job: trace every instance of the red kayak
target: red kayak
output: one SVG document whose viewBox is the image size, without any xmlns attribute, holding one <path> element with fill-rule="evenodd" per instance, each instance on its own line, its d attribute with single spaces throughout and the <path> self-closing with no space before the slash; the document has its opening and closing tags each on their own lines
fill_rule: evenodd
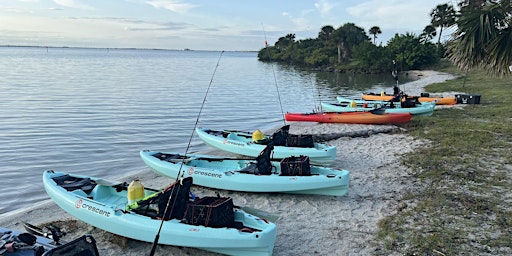
<svg viewBox="0 0 512 256">
<path fill-rule="evenodd" d="M 326 112 L 324 113 L 286 113 L 285 116 L 286 121 L 299 121 L 308 122 L 331 123 L 363 124 L 398 124 L 405 123 L 409 122 L 412 116 L 410 113 L 384 113 L 358 112 Z"/>
</svg>

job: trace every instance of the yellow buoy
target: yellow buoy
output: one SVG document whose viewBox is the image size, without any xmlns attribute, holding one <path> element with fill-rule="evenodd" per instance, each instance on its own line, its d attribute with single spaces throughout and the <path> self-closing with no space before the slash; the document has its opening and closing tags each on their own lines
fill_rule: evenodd
<svg viewBox="0 0 512 256">
<path fill-rule="evenodd" d="M 381 96 L 385 96 L 385 91 L 381 91 Z"/>
<path fill-rule="evenodd" d="M 355 101 L 351 101 L 350 106 L 351 108 L 355 108 L 357 105 Z"/>
<path fill-rule="evenodd" d="M 128 203 L 131 204 L 139 200 L 144 198 L 145 194 L 144 193 L 144 187 L 142 183 L 141 183 L 139 179 L 135 179 L 129 184 L 127 193 Z"/>
<path fill-rule="evenodd" d="M 257 141 L 261 140 L 265 138 L 265 135 L 259 130 L 255 130 L 257 131 L 254 131 L 252 135 L 252 139 L 253 141 Z"/>
</svg>

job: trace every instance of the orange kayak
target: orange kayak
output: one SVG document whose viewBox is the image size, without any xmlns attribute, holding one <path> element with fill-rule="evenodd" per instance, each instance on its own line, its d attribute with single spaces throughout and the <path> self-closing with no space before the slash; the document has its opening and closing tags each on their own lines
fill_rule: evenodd
<svg viewBox="0 0 512 256">
<path fill-rule="evenodd" d="M 285 120 L 290 121 L 316 122 L 323 123 L 336 123 L 359 124 L 398 124 L 405 123 L 409 122 L 412 116 L 410 113 L 390 113 L 376 114 L 369 112 L 326 112 L 322 113 L 285 113 Z"/>
<path fill-rule="evenodd" d="M 419 102 L 436 102 L 436 105 L 452 105 L 456 104 L 456 98 L 454 97 L 430 97 L 412 96 L 408 96 L 411 97 L 418 97 Z M 393 99 L 394 97 L 393 95 L 385 94 L 385 95 L 370 93 L 366 94 L 362 94 L 362 98 L 365 100 L 372 100 L 389 101 Z"/>
</svg>

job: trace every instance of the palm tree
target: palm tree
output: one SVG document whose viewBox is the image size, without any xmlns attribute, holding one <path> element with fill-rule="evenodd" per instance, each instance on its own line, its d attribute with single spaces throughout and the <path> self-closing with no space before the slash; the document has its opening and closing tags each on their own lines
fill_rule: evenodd
<svg viewBox="0 0 512 256">
<path fill-rule="evenodd" d="M 348 61 L 351 56 L 353 47 L 365 41 L 369 41 L 370 40 L 365 31 L 365 30 L 357 26 L 353 23 L 347 23 L 332 32 L 332 38 L 336 43 L 338 54 L 338 63 L 342 63 Z"/>
<path fill-rule="evenodd" d="M 372 35 L 373 35 L 373 42 L 375 45 L 375 41 L 377 37 L 377 34 L 382 34 L 382 33 L 381 29 L 377 26 L 374 26 L 369 29 L 369 34 Z"/>
<path fill-rule="evenodd" d="M 449 27 L 455 24 L 456 18 L 456 13 L 452 5 L 444 4 L 440 4 L 442 5 L 438 5 L 435 9 L 433 9 L 430 15 L 432 19 L 431 18 L 431 22 L 432 26 L 441 28 L 440 29 L 437 45 L 438 44 L 440 44 L 441 36 L 442 36 L 443 28 L 448 27 Z"/>
<path fill-rule="evenodd" d="M 468 10 L 462 12 L 460 17 L 457 22 L 457 29 L 452 35 L 452 40 L 448 43 L 449 54 L 449 58 L 460 68 L 466 71 L 472 68 L 481 67 L 490 72 L 490 74 L 503 76 L 511 74 L 509 70 L 512 63 L 512 8 L 510 0 L 503 0 L 496 3 L 490 2 L 486 2 L 480 9 Z"/>
<path fill-rule="evenodd" d="M 424 29 L 421 35 L 420 36 L 420 41 L 421 43 L 425 43 L 431 40 L 435 37 L 437 32 L 435 27 L 431 25 L 427 25 Z"/>
<path fill-rule="evenodd" d="M 335 30 L 334 27 L 330 26 L 331 25 L 326 25 L 325 27 L 324 25 L 318 35 L 318 39 L 325 41 L 330 39 L 333 32 Z"/>
<path fill-rule="evenodd" d="M 280 37 L 276 43 L 275 44 L 276 47 L 282 49 L 286 48 L 287 47 L 292 46 L 295 41 L 295 34 L 288 34 L 284 37 Z"/>
<path fill-rule="evenodd" d="M 480 9 L 483 5 L 485 1 L 486 0 L 461 0 L 458 5 L 460 7 L 461 11 L 470 10 Z"/>
</svg>

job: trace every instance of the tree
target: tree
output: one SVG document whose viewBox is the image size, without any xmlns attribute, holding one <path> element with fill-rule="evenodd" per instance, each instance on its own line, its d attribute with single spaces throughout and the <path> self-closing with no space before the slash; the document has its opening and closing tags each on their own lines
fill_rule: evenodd
<svg viewBox="0 0 512 256">
<path fill-rule="evenodd" d="M 275 42 L 275 47 L 280 48 L 286 48 L 292 45 L 295 41 L 295 34 L 288 34 L 284 37 L 280 37 L 276 43 Z"/>
<path fill-rule="evenodd" d="M 318 35 L 318 39 L 322 41 L 325 41 L 330 40 L 333 32 L 335 30 L 334 27 L 330 26 L 331 25 L 326 25 L 325 27 L 324 25 Z"/>
<path fill-rule="evenodd" d="M 420 69 L 425 66 L 433 64 L 439 60 L 437 53 L 437 47 L 433 44 L 429 42 L 424 43 L 420 43 L 420 38 L 413 34 L 407 33 L 404 35 L 400 35 L 396 34 L 393 38 L 388 41 L 387 47 L 391 55 L 397 62 L 401 70 L 416 69 Z"/>
<path fill-rule="evenodd" d="M 352 51 L 352 47 L 366 41 L 370 40 L 363 28 L 358 27 L 353 23 L 347 23 L 335 30 L 332 34 L 333 39 L 336 43 L 338 54 L 338 63 L 344 63 L 349 60 Z"/>
<path fill-rule="evenodd" d="M 377 37 L 377 34 L 382 34 L 382 33 L 381 29 L 377 26 L 374 26 L 369 29 L 369 34 L 372 35 L 373 35 L 373 42 L 375 45 L 375 41 Z"/>
<path fill-rule="evenodd" d="M 504 76 L 511 75 L 509 68 L 512 64 L 512 8 L 510 0 L 504 0 L 496 2 L 485 2 L 481 8 L 468 9 L 462 12 L 457 22 L 457 29 L 452 35 L 452 39 L 448 44 L 449 56 L 450 60 L 463 70 L 467 71 L 470 69 L 480 67 L 485 69 L 491 74 Z"/>
<path fill-rule="evenodd" d="M 461 11 L 471 10 L 480 9 L 483 5 L 485 1 L 486 0 L 461 0 L 458 5 L 460 7 Z"/>
<path fill-rule="evenodd" d="M 452 5 L 445 4 L 441 4 L 436 7 L 436 8 L 432 10 L 431 14 L 431 22 L 432 26 L 441 28 L 440 29 L 439 33 L 438 42 L 436 43 L 440 44 L 441 36 L 442 36 L 443 28 L 448 27 L 449 27 L 455 24 L 456 18 L 456 13 Z"/>
<path fill-rule="evenodd" d="M 436 35 L 436 29 L 435 27 L 431 25 L 427 25 L 424 29 L 422 34 L 420 34 L 420 41 L 421 43 L 425 43 L 431 41 Z"/>
<path fill-rule="evenodd" d="M 358 45 L 353 48 L 353 58 L 356 64 L 357 62 L 357 67 L 366 72 L 374 73 L 378 73 L 387 72 L 392 69 L 392 58 L 389 53 L 386 47 L 382 46 L 378 46 L 368 41 L 362 43 Z"/>
</svg>

